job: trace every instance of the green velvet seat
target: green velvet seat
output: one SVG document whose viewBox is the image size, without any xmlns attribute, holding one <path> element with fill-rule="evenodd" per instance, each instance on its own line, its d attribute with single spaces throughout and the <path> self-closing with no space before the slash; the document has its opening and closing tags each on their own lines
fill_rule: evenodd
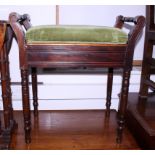
<svg viewBox="0 0 155 155">
<path fill-rule="evenodd" d="M 124 44 L 126 43 L 128 38 L 127 34 L 123 31 L 117 28 L 111 27 L 95 26 L 69 25 L 63 25 L 59 26 L 51 25 L 45 25 L 43 26 L 35 26 L 30 28 L 26 33 L 26 40 L 28 44 L 39 43 L 93 43 L 112 44 Z"/>
</svg>

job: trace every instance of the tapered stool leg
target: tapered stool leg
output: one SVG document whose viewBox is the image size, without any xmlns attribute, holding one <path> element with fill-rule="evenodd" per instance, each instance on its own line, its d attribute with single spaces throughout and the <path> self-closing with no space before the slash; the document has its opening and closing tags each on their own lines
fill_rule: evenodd
<svg viewBox="0 0 155 155">
<path fill-rule="evenodd" d="M 26 143 L 30 143 L 31 141 L 31 121 L 30 108 L 29 93 L 28 78 L 28 71 L 24 69 L 21 69 L 22 86 L 22 91 L 23 107 L 24 123 L 25 137 L 25 141 Z"/>
<path fill-rule="evenodd" d="M 120 100 L 118 115 L 118 121 L 117 136 L 117 140 L 116 138 L 117 143 L 121 143 L 122 139 L 122 135 L 125 121 L 125 112 L 127 104 L 128 96 L 129 83 L 130 75 L 130 71 L 124 71 L 123 76 L 122 86 Z"/>
<path fill-rule="evenodd" d="M 110 114 L 111 99 L 112 91 L 113 77 L 113 68 L 109 68 L 108 70 L 107 85 L 107 90 L 106 105 L 106 116 L 109 116 Z"/>
<path fill-rule="evenodd" d="M 37 69 L 36 68 L 32 68 L 31 70 L 32 82 L 32 86 L 33 100 L 34 112 L 34 116 L 37 116 L 38 114 L 38 96 L 37 81 Z"/>
</svg>

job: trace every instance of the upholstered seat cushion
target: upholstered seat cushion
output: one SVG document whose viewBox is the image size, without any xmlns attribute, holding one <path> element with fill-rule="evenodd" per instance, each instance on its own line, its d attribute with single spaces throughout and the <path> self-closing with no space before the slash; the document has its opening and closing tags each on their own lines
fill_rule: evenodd
<svg viewBox="0 0 155 155">
<path fill-rule="evenodd" d="M 45 25 L 43 26 L 35 26 L 29 29 L 26 33 L 26 40 L 28 44 L 35 43 L 94 43 L 119 44 L 124 44 L 126 43 L 128 38 L 127 34 L 123 31 L 117 28 L 110 27 L 96 26 L 82 26 L 68 25 L 64 26 L 64 25 L 59 26 L 51 25 Z"/>
</svg>

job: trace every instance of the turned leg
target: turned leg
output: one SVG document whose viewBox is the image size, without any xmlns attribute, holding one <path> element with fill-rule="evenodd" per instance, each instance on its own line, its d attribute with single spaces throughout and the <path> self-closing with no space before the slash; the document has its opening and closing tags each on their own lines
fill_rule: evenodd
<svg viewBox="0 0 155 155">
<path fill-rule="evenodd" d="M 107 90 L 106 105 L 106 116 L 109 116 L 110 114 L 111 99 L 112 91 L 113 77 L 113 68 L 109 68 L 108 71 L 107 86 Z"/>
<path fill-rule="evenodd" d="M 38 114 L 38 97 L 37 82 L 37 69 L 36 68 L 32 68 L 31 72 L 32 78 L 32 86 L 33 100 L 34 112 L 34 116 L 37 116 Z"/>
<path fill-rule="evenodd" d="M 31 130 L 31 123 L 30 108 L 30 104 L 29 93 L 28 78 L 28 71 L 24 69 L 21 69 L 22 86 L 22 95 L 23 109 L 24 121 L 25 137 L 25 141 L 26 143 L 30 143 L 31 141 L 31 134 L 30 136 Z"/>
<path fill-rule="evenodd" d="M 10 117 L 10 120 L 13 121 L 14 121 L 13 114 L 12 100 L 11 84 L 10 74 L 9 63 L 9 59 L 7 56 L 6 67 L 7 71 L 6 72 L 7 76 L 6 74 L 7 86 L 7 91 L 9 98 L 8 97 L 9 101 L 9 109 L 10 109 L 9 111 L 10 115 L 9 113 Z"/>
<path fill-rule="evenodd" d="M 122 86 L 120 100 L 118 115 L 118 121 L 117 136 L 117 140 L 116 138 L 117 143 L 121 143 L 122 139 L 123 130 L 124 126 L 125 119 L 125 115 L 127 104 L 128 97 L 129 81 L 130 75 L 130 71 L 124 71 L 123 75 Z"/>
<path fill-rule="evenodd" d="M 2 93 L 3 107 L 4 111 L 3 109 L 4 115 L 4 124 L 5 128 L 9 128 L 10 124 L 10 95 L 8 91 L 8 80 L 7 73 L 6 62 L 7 60 L 5 56 L 3 54 L 3 57 L 1 61 L 1 81 Z"/>
</svg>

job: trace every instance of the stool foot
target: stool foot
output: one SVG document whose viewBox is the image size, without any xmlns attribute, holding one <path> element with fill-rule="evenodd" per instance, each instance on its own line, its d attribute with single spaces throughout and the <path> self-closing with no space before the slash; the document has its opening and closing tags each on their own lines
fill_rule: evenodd
<svg viewBox="0 0 155 155">
<path fill-rule="evenodd" d="M 38 115 L 38 108 L 34 108 L 34 116 L 37 117 Z"/>
<path fill-rule="evenodd" d="M 30 132 L 28 132 L 26 131 L 25 139 L 25 143 L 28 144 L 32 143 L 31 142 L 31 139 Z"/>
<path fill-rule="evenodd" d="M 117 143 L 121 143 L 122 142 L 122 138 L 124 126 L 124 121 L 125 123 L 124 118 L 122 115 L 119 119 L 118 117 L 118 122 L 117 135 L 116 141 Z"/>
<path fill-rule="evenodd" d="M 25 121 L 25 141 L 27 144 L 31 143 L 31 122 L 29 121 Z"/>
</svg>

